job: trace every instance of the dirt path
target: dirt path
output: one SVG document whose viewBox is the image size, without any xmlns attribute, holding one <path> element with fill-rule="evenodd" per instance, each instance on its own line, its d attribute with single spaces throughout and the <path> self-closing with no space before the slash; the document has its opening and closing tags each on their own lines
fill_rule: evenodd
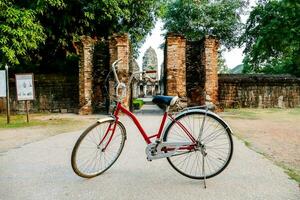
<svg viewBox="0 0 300 200">
<path fill-rule="evenodd" d="M 240 110 L 231 110 L 222 114 L 223 116 L 232 128 L 235 135 L 245 141 L 245 144 L 256 151 L 263 154 L 277 164 L 285 168 L 290 173 L 297 173 L 291 176 L 297 176 L 296 179 L 299 179 L 300 171 L 300 109 L 286 110 L 274 109 L 268 110 L 270 109 L 263 110 L 259 109 L 255 110 L 245 109 Z"/>
</svg>

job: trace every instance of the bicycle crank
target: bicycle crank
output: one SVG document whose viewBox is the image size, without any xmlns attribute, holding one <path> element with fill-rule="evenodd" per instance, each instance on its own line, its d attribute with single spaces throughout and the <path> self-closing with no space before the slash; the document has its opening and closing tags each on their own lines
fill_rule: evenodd
<svg viewBox="0 0 300 200">
<path fill-rule="evenodd" d="M 147 156 L 147 160 L 150 161 L 157 159 L 164 158 L 172 156 L 177 152 L 177 153 L 180 151 L 184 152 L 193 151 L 196 145 L 190 142 L 164 142 L 160 143 L 154 142 L 155 143 L 148 144 L 145 151 Z"/>
</svg>

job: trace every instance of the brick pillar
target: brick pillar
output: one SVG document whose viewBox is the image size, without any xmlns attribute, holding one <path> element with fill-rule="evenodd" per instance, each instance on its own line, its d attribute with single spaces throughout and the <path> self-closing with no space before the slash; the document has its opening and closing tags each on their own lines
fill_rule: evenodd
<svg viewBox="0 0 300 200">
<path fill-rule="evenodd" d="M 185 58 L 186 40 L 183 36 L 174 34 L 168 34 L 167 36 L 165 50 L 165 67 L 164 65 L 165 71 L 164 69 L 165 77 L 165 94 L 168 95 L 173 96 L 186 97 L 186 60 Z"/>
<path fill-rule="evenodd" d="M 84 115 L 91 114 L 92 112 L 92 76 L 93 60 L 94 46 L 96 42 L 97 41 L 93 39 L 88 36 L 81 36 L 81 41 L 77 44 L 78 52 L 80 56 L 79 67 L 79 106 L 80 106 L 79 110 L 79 114 Z"/>
<path fill-rule="evenodd" d="M 110 68 L 114 61 L 121 58 L 123 60 L 118 64 L 117 68 L 117 72 L 120 82 L 124 82 L 127 86 L 130 75 L 129 72 L 129 66 L 130 58 L 129 60 L 130 54 L 130 46 L 129 39 L 127 34 L 123 35 L 114 35 L 109 39 L 109 43 L 110 63 Z M 128 108 L 129 108 L 130 100 L 130 92 L 128 86 L 127 88 L 128 90 L 126 91 L 127 96 L 125 97 L 123 101 L 123 105 Z M 114 86 L 114 82 L 110 80 L 110 94 L 114 94 L 115 89 Z"/>
<path fill-rule="evenodd" d="M 217 72 L 218 66 L 218 53 L 219 43 L 217 39 L 215 37 L 211 36 L 205 36 L 204 40 L 203 41 L 203 47 L 201 53 L 201 62 L 204 67 L 205 71 L 205 83 L 204 88 L 206 95 L 206 101 L 212 102 L 214 105 L 218 105 L 218 70 Z"/>
</svg>

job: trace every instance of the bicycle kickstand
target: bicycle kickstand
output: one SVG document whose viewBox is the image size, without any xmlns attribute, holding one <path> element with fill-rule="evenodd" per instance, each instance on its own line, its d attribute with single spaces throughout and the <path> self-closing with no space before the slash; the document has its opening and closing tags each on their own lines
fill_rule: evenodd
<svg viewBox="0 0 300 200">
<path fill-rule="evenodd" d="M 204 184 L 204 189 L 206 189 L 206 180 L 205 167 L 205 163 L 204 165 L 205 158 L 204 160 L 205 156 L 206 155 L 202 155 L 202 172 L 204 176 L 203 182 Z"/>
</svg>

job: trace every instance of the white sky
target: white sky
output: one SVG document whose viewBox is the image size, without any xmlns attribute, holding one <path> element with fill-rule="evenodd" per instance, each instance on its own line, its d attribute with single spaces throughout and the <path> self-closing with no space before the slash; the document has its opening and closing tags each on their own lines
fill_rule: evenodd
<svg viewBox="0 0 300 200">
<path fill-rule="evenodd" d="M 160 75 L 160 67 L 163 62 L 164 57 L 164 53 L 162 49 L 159 48 L 162 43 L 164 43 L 165 39 L 162 35 L 163 34 L 162 27 L 163 29 L 163 24 L 161 20 L 158 20 L 156 23 L 155 28 L 152 30 L 151 35 L 148 35 L 145 42 L 139 50 L 140 53 L 138 58 L 137 61 L 139 65 L 140 69 L 142 66 L 142 59 L 145 52 L 150 46 L 156 51 L 158 62 L 158 72 Z"/>
<path fill-rule="evenodd" d="M 156 23 L 155 27 L 152 31 L 147 37 L 145 42 L 139 50 L 140 53 L 138 58 L 137 61 L 141 69 L 142 63 L 142 58 L 145 52 L 150 46 L 155 49 L 157 55 L 158 61 L 158 72 L 160 75 L 160 67 L 163 62 L 163 58 L 164 54 L 162 49 L 158 48 L 164 41 L 165 40 L 163 36 L 162 37 L 163 32 L 162 30 L 163 26 L 163 22 L 159 19 Z M 223 55 L 224 55 L 225 61 L 228 67 L 231 68 L 243 63 L 242 62 L 244 56 L 242 52 L 243 52 L 243 48 L 234 48 L 230 51 L 225 51 Z M 245 23 L 248 17 L 248 15 L 244 15 L 246 16 L 242 16 L 242 22 L 244 22 Z M 250 0 L 250 6 L 248 7 L 251 7 L 255 5 L 255 0 Z"/>
</svg>

